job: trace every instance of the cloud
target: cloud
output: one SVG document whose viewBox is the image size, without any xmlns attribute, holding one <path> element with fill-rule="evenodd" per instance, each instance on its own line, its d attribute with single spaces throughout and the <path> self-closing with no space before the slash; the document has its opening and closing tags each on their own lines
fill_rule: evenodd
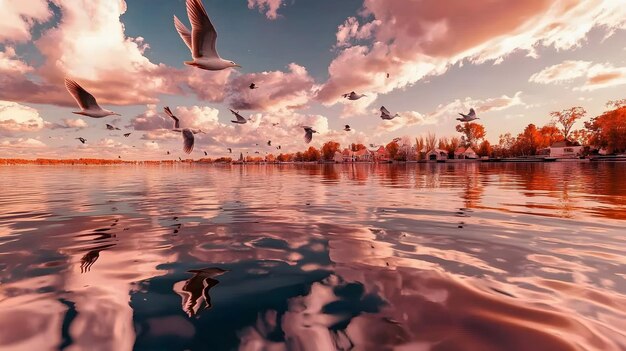
<svg viewBox="0 0 626 351">
<path fill-rule="evenodd" d="M 88 127 L 87 123 L 82 119 L 78 118 L 79 119 L 72 119 L 66 118 L 62 120 L 62 123 L 46 123 L 46 126 L 51 129 L 72 129 L 79 130 L 84 129 Z"/>
<path fill-rule="evenodd" d="M 248 0 L 248 8 L 251 9 L 258 8 L 261 13 L 265 12 L 265 14 L 268 19 L 275 20 L 279 16 L 277 12 L 279 8 L 282 4 L 283 0 Z"/>
<path fill-rule="evenodd" d="M 41 148 L 46 147 L 46 144 L 36 139 L 30 138 L 18 138 L 20 139 L 6 140 L 2 141 L 0 144 L 1 147 L 20 148 Z"/>
<path fill-rule="evenodd" d="M 581 78 L 585 78 L 585 82 L 581 85 L 574 88 L 575 91 L 592 91 L 598 89 L 626 84 L 626 67 L 615 67 L 609 63 L 599 63 L 595 64 L 589 61 L 568 61 L 570 60 L 548 67 L 532 75 L 528 81 L 541 84 L 560 84 L 573 81 Z"/>
<path fill-rule="evenodd" d="M 608 35 L 619 28 L 626 28 L 626 7 L 618 1 L 606 0 L 561 0 L 557 1 L 535 0 L 513 2 L 502 0 L 459 1 L 445 4 L 436 0 L 413 1 L 397 0 L 364 0 L 363 24 L 356 24 L 350 20 L 339 28 L 338 43 L 345 46 L 329 66 L 329 78 L 317 95 L 318 100 L 327 104 L 338 103 L 342 92 L 352 90 L 380 94 L 411 85 L 427 76 L 443 74 L 451 65 L 460 64 L 466 61 L 478 64 L 490 61 L 498 64 L 511 53 L 524 50 L 531 56 L 537 56 L 536 47 L 541 46 L 564 50 L 579 46 L 593 28 L 603 27 Z M 379 20 L 372 30 L 372 44 L 349 46 L 349 39 L 359 39 L 355 28 L 360 28 Z M 386 73 L 391 74 L 387 80 Z"/>
<path fill-rule="evenodd" d="M 360 25 L 356 17 L 349 17 L 344 23 L 339 26 L 336 35 L 336 41 L 337 39 L 336 47 L 345 47 L 350 45 L 354 41 L 362 40 L 371 38 L 375 29 L 382 23 L 377 20 Z"/>
<path fill-rule="evenodd" d="M 292 62 L 288 67 L 289 72 L 276 71 L 256 73 L 241 75 L 231 80 L 228 85 L 228 89 L 226 101 L 230 104 L 233 109 L 268 111 L 274 111 L 284 109 L 299 109 L 306 105 L 310 100 L 313 95 L 314 81 L 305 68 Z M 254 83 L 259 89 L 249 89 L 250 83 Z"/>
<path fill-rule="evenodd" d="M 14 132 L 32 132 L 41 130 L 45 124 L 43 118 L 40 117 L 39 113 L 36 109 L 14 102 L 0 100 L 0 134 L 10 134 Z"/>
<path fill-rule="evenodd" d="M 17 74 L 21 75 L 29 72 L 34 69 L 28 65 L 24 62 L 20 60 L 17 56 L 14 48 L 9 46 L 5 46 L 4 51 L 0 51 L 0 73 L 4 75 L 5 74 Z"/>
<path fill-rule="evenodd" d="M 387 121 L 383 121 L 377 128 L 377 133 L 388 132 L 392 132 L 407 127 L 418 125 L 433 125 L 453 118 L 457 118 L 459 112 L 467 112 L 470 108 L 474 108 L 479 118 L 484 113 L 504 110 L 516 106 L 525 105 L 521 98 L 522 92 L 517 92 L 511 97 L 504 95 L 498 97 L 483 99 L 475 99 L 468 97 L 462 100 L 457 99 L 449 103 L 437 106 L 436 110 L 425 115 L 414 111 L 399 112 L 400 117 Z M 379 111 L 374 111 L 378 115 Z"/>
<path fill-rule="evenodd" d="M 4 0 L 0 2 L 0 11 L 3 15 L 2 21 L 0 21 L 0 43 L 7 42 L 24 42 L 31 39 L 30 31 L 34 24 L 39 23 L 44 23 L 52 16 L 52 12 L 49 7 L 47 0 L 30 0 L 26 1 L 20 0 Z"/>
</svg>

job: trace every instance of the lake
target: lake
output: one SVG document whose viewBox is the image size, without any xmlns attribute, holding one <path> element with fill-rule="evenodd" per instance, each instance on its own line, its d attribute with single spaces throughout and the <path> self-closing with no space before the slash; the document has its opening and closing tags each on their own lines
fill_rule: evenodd
<svg viewBox="0 0 626 351">
<path fill-rule="evenodd" d="M 0 166 L 0 350 L 276 350 L 626 350 L 626 163 L 556 163 L 520 164 L 274 165 L 218 166 Z"/>
</svg>

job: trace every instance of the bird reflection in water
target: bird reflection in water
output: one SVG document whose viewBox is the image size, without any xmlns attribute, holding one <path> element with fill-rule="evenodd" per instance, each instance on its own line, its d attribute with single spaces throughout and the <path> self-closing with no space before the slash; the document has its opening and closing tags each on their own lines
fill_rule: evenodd
<svg viewBox="0 0 626 351">
<path fill-rule="evenodd" d="M 174 291 L 182 297 L 182 307 L 184 311 L 189 317 L 193 317 L 197 315 L 204 304 L 204 309 L 208 309 L 212 308 L 209 290 L 220 282 L 214 278 L 228 271 L 223 269 L 215 267 L 196 270 L 190 270 L 187 272 L 195 274 L 190 278 L 188 280 L 179 282 L 174 285 Z"/>
<path fill-rule="evenodd" d="M 98 259 L 101 251 L 106 250 L 116 245 L 114 244 L 106 244 L 108 245 L 103 245 L 96 248 L 90 250 L 84 255 L 82 257 L 80 261 L 80 267 L 81 273 L 85 273 L 89 272 L 94 264 Z"/>
</svg>

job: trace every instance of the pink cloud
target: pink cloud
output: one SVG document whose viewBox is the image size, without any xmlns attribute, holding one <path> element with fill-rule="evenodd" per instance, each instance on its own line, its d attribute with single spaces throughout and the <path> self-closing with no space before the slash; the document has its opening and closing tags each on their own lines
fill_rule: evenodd
<svg viewBox="0 0 626 351">
<path fill-rule="evenodd" d="M 305 68 L 294 63 L 288 66 L 289 72 L 276 71 L 247 74 L 238 76 L 234 78 L 229 82 L 226 100 L 234 109 L 251 110 L 272 111 L 283 109 L 299 109 L 306 105 L 310 100 L 313 95 L 314 81 Z M 249 85 L 254 82 L 258 89 L 250 89 Z"/>
<path fill-rule="evenodd" d="M 82 119 L 78 118 L 79 119 L 72 119 L 66 118 L 62 120 L 62 123 L 46 123 L 46 126 L 51 129 L 72 129 L 79 130 L 84 129 L 88 127 L 87 123 Z"/>
<path fill-rule="evenodd" d="M 273 20 L 278 18 L 278 14 L 277 12 L 279 8 L 282 4 L 283 0 L 248 0 L 248 8 L 253 9 L 257 7 L 261 13 L 265 12 L 266 17 Z"/>
<path fill-rule="evenodd" d="M 558 84 L 566 82 L 585 76 L 589 68 L 593 63 L 589 61 L 577 61 L 567 60 L 555 65 L 547 67 L 541 71 L 534 74 L 529 78 L 529 82 L 532 82 L 542 84 Z"/>
<path fill-rule="evenodd" d="M 614 29 L 626 27 L 626 8 L 617 2 L 609 0 L 563 0 L 559 1 L 535 0 L 518 2 L 485 0 L 466 2 L 443 3 L 435 0 L 414 1 L 396 0 L 364 0 L 364 14 L 373 18 L 364 25 L 378 21 L 372 32 L 374 43 L 370 46 L 353 46 L 343 49 L 329 67 L 330 78 L 321 89 L 317 97 L 322 103 L 333 104 L 339 101 L 341 92 L 353 90 L 372 93 L 385 93 L 411 85 L 429 75 L 443 74 L 449 66 L 467 61 L 474 63 L 492 62 L 497 63 L 515 51 L 525 51 L 532 56 L 537 56 L 535 49 L 538 45 L 564 50 L 578 46 L 590 30 L 596 27 L 604 27 L 609 35 Z M 338 42 L 345 45 L 363 25 L 348 20 L 339 30 Z M 386 78 L 388 72 L 391 78 Z"/>
<path fill-rule="evenodd" d="M 609 63 L 599 63 L 595 64 L 589 61 L 562 61 L 564 62 L 546 68 L 532 75 L 528 81 L 541 84 L 559 84 L 571 82 L 577 79 L 585 78 L 585 82 L 573 89 L 576 91 L 589 91 L 626 84 L 626 67 L 616 67 Z"/>
<path fill-rule="evenodd" d="M 19 139 L 7 140 L 0 142 L 0 147 L 10 147 L 11 149 L 16 148 L 42 148 L 47 146 L 46 144 L 36 139 L 30 138 L 17 138 Z"/>
<path fill-rule="evenodd" d="M 0 100 L 0 134 L 10 134 L 16 132 L 32 132 L 41 130 L 45 124 L 44 120 L 36 109 L 10 101 L 4 101 Z"/>
<path fill-rule="evenodd" d="M 44 23 L 52 16 L 52 12 L 49 7 L 47 0 L 30 0 L 26 1 L 20 0 L 3 0 L 0 4 L 0 9 L 3 15 L 2 21 L 0 21 L 0 43 L 5 42 L 24 42 L 31 39 L 31 35 L 30 30 L 35 23 Z"/>
</svg>

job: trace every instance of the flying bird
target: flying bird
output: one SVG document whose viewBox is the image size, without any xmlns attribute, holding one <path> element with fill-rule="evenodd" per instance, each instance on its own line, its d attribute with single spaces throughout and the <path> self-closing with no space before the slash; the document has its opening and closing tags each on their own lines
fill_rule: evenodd
<svg viewBox="0 0 626 351">
<path fill-rule="evenodd" d="M 88 92 L 73 80 L 65 77 L 65 84 L 66 88 L 80 107 L 81 111 L 71 113 L 87 116 L 94 118 L 100 118 L 115 115 L 121 116 L 119 114 L 109 110 L 103 109 L 99 106 L 94 96 Z"/>
<path fill-rule="evenodd" d="M 267 143 L 268 146 L 271 146 L 271 140 L 268 140 Z"/>
<path fill-rule="evenodd" d="M 164 107 L 164 111 L 168 116 L 174 120 L 174 128 L 171 130 L 173 131 L 182 133 L 184 143 L 183 145 L 183 149 L 185 153 L 190 154 L 194 147 L 194 138 L 195 140 L 194 134 L 205 133 L 199 129 L 193 129 L 185 128 L 181 129 L 180 126 L 179 120 L 171 111 L 168 106 Z"/>
<path fill-rule="evenodd" d="M 470 122 L 474 120 L 479 119 L 476 115 L 475 110 L 472 108 L 471 107 L 468 114 L 458 113 L 463 117 L 461 118 L 457 118 L 458 121 L 466 122 Z"/>
<path fill-rule="evenodd" d="M 231 148 L 227 148 L 227 150 L 230 152 L 228 153 L 232 153 L 232 149 Z"/>
<path fill-rule="evenodd" d="M 207 156 L 208 156 L 208 154 L 205 150 L 204 152 L 204 155 Z"/>
<path fill-rule="evenodd" d="M 170 152 L 168 151 L 165 153 L 168 155 L 170 155 Z"/>
<path fill-rule="evenodd" d="M 399 117 L 399 114 L 396 113 L 396 114 L 392 116 L 390 112 L 383 106 L 380 109 L 381 115 L 380 117 L 384 120 L 391 120 L 397 117 Z"/>
<path fill-rule="evenodd" d="M 191 52 L 193 60 L 183 62 L 187 65 L 206 70 L 211 70 L 216 71 L 234 67 L 242 67 L 233 61 L 222 59 L 216 50 L 217 32 L 214 26 L 208 16 L 201 0 L 186 0 L 186 7 L 189 20 L 192 28 L 191 32 L 175 15 L 174 18 L 174 23 L 176 30 Z"/>
<path fill-rule="evenodd" d="M 350 130 L 351 132 L 351 127 L 349 125 L 345 125 L 344 130 L 345 131 L 349 132 Z"/>
<path fill-rule="evenodd" d="M 82 138 L 83 137 L 77 137 L 79 138 L 74 138 L 78 140 L 83 144 L 87 143 L 86 142 L 86 139 Z"/>
<path fill-rule="evenodd" d="M 307 144 L 311 142 L 312 141 L 313 133 L 319 133 L 311 128 L 313 127 L 304 126 L 303 128 L 305 132 L 304 139 L 304 140 Z"/>
<path fill-rule="evenodd" d="M 109 130 L 120 130 L 120 128 L 118 128 L 110 124 L 106 124 L 106 128 Z"/>
<path fill-rule="evenodd" d="M 126 133 L 122 135 L 124 135 L 124 137 L 128 137 L 132 134 L 130 133 Z"/>
<path fill-rule="evenodd" d="M 251 89 L 255 89 L 259 88 L 254 84 L 256 83 L 251 83 L 249 87 Z"/>
<path fill-rule="evenodd" d="M 279 151 L 281 149 L 281 145 L 278 145 L 277 148 Z"/>
<path fill-rule="evenodd" d="M 345 98 L 349 100 L 358 100 L 366 96 L 365 94 L 358 94 L 353 91 L 352 92 L 345 94 L 341 95 Z"/>
<path fill-rule="evenodd" d="M 231 120 L 232 123 L 239 124 L 246 124 L 247 122 L 247 120 L 237 112 L 231 109 L 229 109 L 231 112 L 232 113 L 236 116 L 236 120 Z"/>
<path fill-rule="evenodd" d="M 386 78 L 389 78 L 390 76 L 390 74 L 388 73 L 386 73 Z"/>
<path fill-rule="evenodd" d="M 272 127 L 273 126 L 275 127 L 279 125 L 279 123 L 272 123 Z"/>
<path fill-rule="evenodd" d="M 259 151 L 255 151 L 255 154 L 259 154 Z"/>
</svg>

